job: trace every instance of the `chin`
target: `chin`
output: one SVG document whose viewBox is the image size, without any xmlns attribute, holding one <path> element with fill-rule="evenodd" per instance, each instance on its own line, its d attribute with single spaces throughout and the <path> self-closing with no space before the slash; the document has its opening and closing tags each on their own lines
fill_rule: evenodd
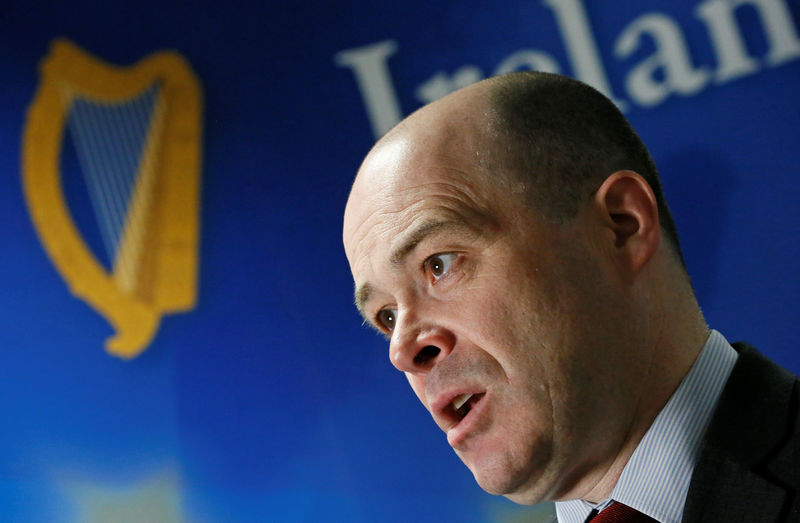
<svg viewBox="0 0 800 523">
<path fill-rule="evenodd" d="M 546 500 L 553 487 L 547 479 L 546 469 L 551 457 L 549 445 L 522 446 L 515 452 L 506 444 L 498 448 L 482 448 L 482 452 L 459 454 L 460 458 L 469 469 L 480 487 L 491 495 L 503 496 L 520 505 L 534 505 Z"/>
<path fill-rule="evenodd" d="M 526 491 L 524 492 L 519 492 L 515 493 L 503 494 L 504 497 L 517 504 L 524 505 L 535 505 L 546 501 L 550 501 L 550 499 L 541 494 Z"/>
<path fill-rule="evenodd" d="M 473 473 L 476 481 L 483 490 L 490 494 L 502 496 L 517 504 L 524 505 L 534 505 L 548 500 L 544 494 L 545 489 L 540 488 L 535 482 L 532 486 L 526 481 L 521 482 L 514 478 L 507 475 L 503 478 L 493 477 L 488 477 Z"/>
<path fill-rule="evenodd" d="M 528 505 L 536 504 L 546 500 L 545 496 L 549 489 L 542 477 L 542 469 L 530 460 L 519 460 L 507 455 L 478 461 L 468 465 L 476 481 L 481 488 L 490 494 L 503 496 L 516 503 Z M 522 467 L 518 464 L 527 462 L 528 466 Z"/>
</svg>

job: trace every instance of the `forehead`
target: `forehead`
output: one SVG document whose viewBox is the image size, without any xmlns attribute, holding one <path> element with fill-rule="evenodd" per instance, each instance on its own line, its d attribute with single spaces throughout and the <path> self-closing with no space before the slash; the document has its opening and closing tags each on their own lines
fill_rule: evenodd
<svg viewBox="0 0 800 523">
<path fill-rule="evenodd" d="M 460 223 L 470 227 L 480 227 L 493 218 L 503 197 L 491 182 L 492 175 L 480 159 L 480 150 L 467 141 L 452 137 L 434 142 L 426 137 L 421 139 L 400 135 L 380 144 L 368 156 L 361 168 L 354 184 L 346 209 L 343 235 L 346 250 L 353 269 L 360 252 L 385 251 L 405 231 L 432 220 Z"/>
</svg>

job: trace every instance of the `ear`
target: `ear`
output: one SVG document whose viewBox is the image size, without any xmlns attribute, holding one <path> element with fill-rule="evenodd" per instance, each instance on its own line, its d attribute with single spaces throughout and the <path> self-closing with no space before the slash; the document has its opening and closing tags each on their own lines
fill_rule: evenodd
<svg viewBox="0 0 800 523">
<path fill-rule="evenodd" d="M 643 177 L 632 171 L 618 171 L 607 178 L 594 195 L 594 204 L 599 211 L 603 225 L 612 233 L 609 237 L 613 238 L 613 252 L 622 264 L 633 273 L 637 273 L 646 265 L 658 248 L 661 236 L 656 198 L 650 186 Z"/>
</svg>

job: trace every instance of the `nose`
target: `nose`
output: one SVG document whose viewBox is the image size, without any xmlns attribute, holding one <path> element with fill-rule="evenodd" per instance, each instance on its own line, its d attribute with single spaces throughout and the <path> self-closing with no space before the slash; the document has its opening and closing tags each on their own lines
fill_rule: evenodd
<svg viewBox="0 0 800 523">
<path fill-rule="evenodd" d="M 400 313 L 390 341 L 390 358 L 393 365 L 400 371 L 421 375 L 427 374 L 434 366 L 451 352 L 455 343 L 455 337 L 452 331 L 437 325 L 416 321 L 414 317 L 407 313 Z"/>
</svg>

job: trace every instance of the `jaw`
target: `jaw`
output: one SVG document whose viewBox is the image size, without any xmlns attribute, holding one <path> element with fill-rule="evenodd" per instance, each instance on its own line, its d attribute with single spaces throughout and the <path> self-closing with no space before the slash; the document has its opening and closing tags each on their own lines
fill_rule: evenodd
<svg viewBox="0 0 800 523">
<path fill-rule="evenodd" d="M 537 457 L 531 457 L 510 448 L 502 441 L 485 442 L 481 449 L 476 451 L 469 449 L 456 452 L 472 473 L 479 486 L 488 493 L 503 496 L 518 504 L 530 505 L 551 499 L 549 496 L 553 482 L 546 465 L 550 455 L 546 447 L 536 451 Z M 525 466 L 519 465 L 526 462 Z"/>
</svg>

